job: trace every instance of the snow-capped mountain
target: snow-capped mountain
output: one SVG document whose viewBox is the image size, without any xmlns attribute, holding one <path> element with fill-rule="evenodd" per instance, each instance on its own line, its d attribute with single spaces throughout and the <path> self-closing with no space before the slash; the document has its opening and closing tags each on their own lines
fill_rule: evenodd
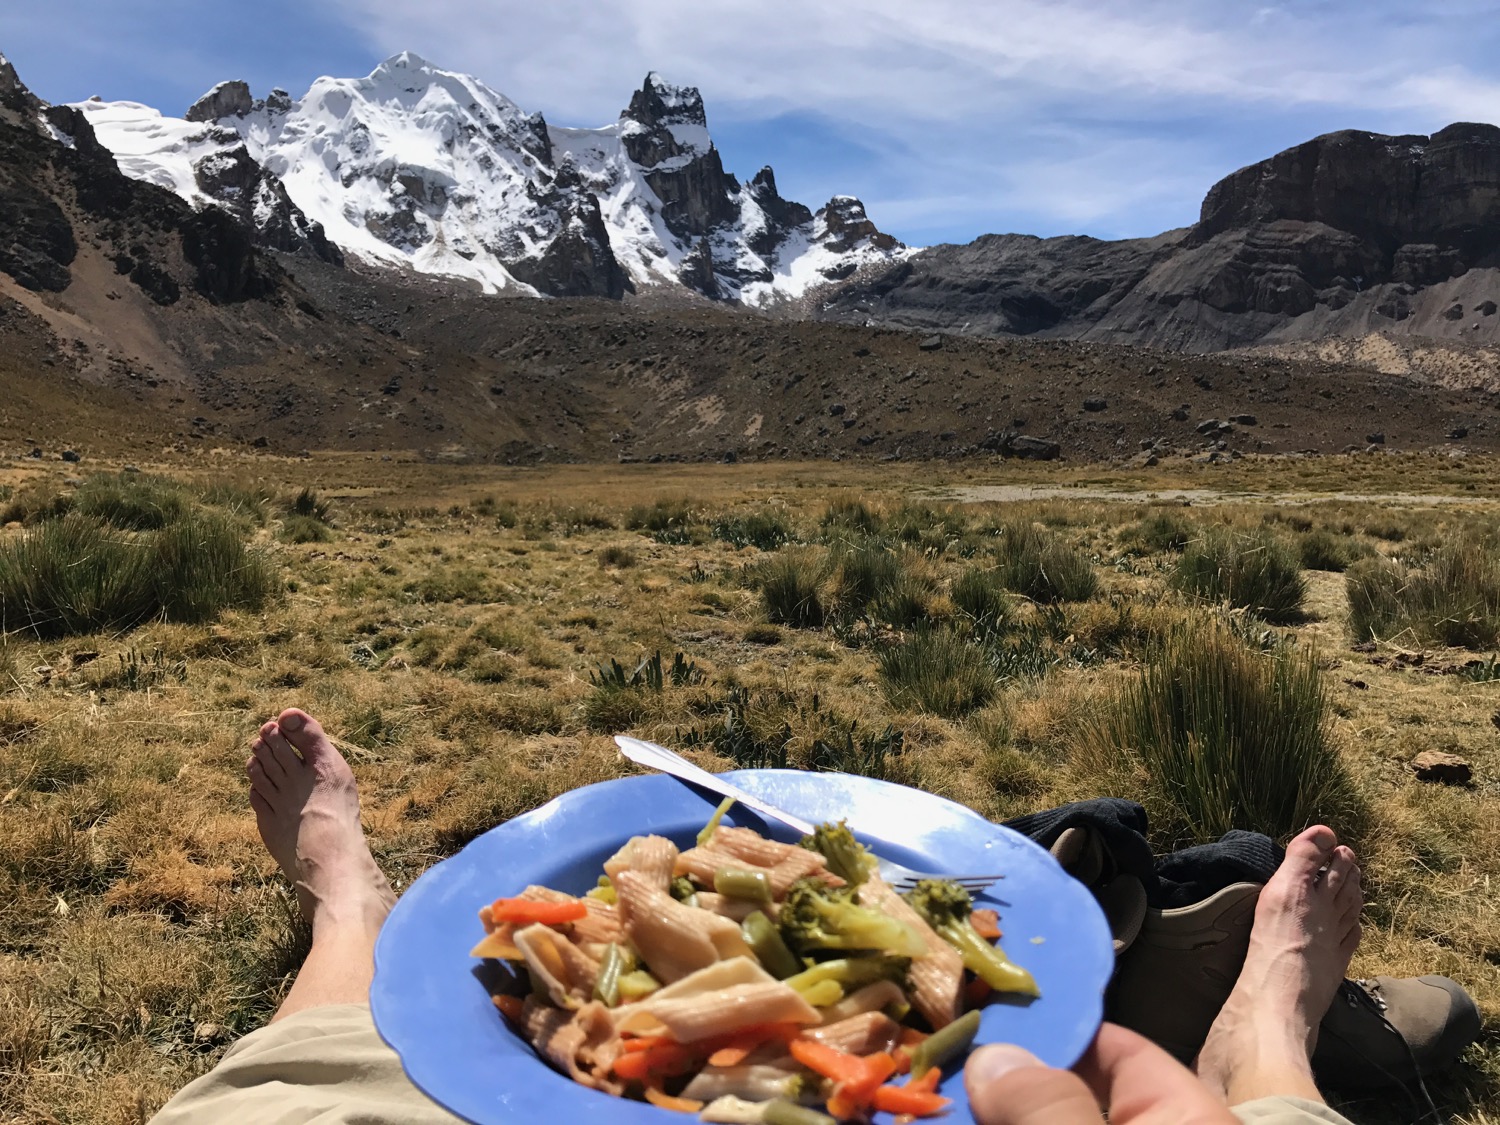
<svg viewBox="0 0 1500 1125">
<path fill-rule="evenodd" d="M 196 206 L 224 206 L 276 250 L 308 249 L 330 260 L 342 252 L 377 265 L 472 279 L 489 291 L 620 297 L 626 290 L 685 287 L 714 298 L 765 306 L 910 252 L 871 223 L 857 198 L 837 196 L 816 213 L 779 195 L 769 167 L 744 184 L 725 171 L 708 131 L 701 94 L 649 74 L 616 123 L 591 129 L 553 127 L 474 78 L 440 69 L 409 52 L 389 58 L 364 79 L 319 78 L 300 100 L 279 89 L 260 101 L 243 82 L 221 83 L 177 119 L 137 103 L 92 101 L 76 104 L 125 174 L 167 187 Z"/>
</svg>

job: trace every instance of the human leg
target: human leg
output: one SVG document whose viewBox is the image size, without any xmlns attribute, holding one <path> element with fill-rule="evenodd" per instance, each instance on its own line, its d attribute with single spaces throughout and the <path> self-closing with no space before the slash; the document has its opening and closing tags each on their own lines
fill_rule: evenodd
<svg viewBox="0 0 1500 1125">
<path fill-rule="evenodd" d="M 312 948 L 272 1022 L 319 1005 L 368 1002 L 375 939 L 395 897 L 370 853 L 359 818 L 359 800 L 352 771 L 318 722 L 301 710 L 290 709 L 262 727 L 246 766 L 251 783 L 250 800 L 264 844 L 295 888 L 302 911 L 312 926 Z"/>
<path fill-rule="evenodd" d="M 1360 937 L 1360 872 L 1353 851 L 1339 844 L 1332 830 L 1321 826 L 1306 830 L 1289 844 L 1284 862 L 1260 894 L 1244 966 L 1199 1055 L 1197 1069 L 1200 1078 L 1231 1106 L 1273 1096 L 1290 1096 L 1321 1104 L 1310 1061 L 1319 1025 L 1339 987 Z"/>
</svg>

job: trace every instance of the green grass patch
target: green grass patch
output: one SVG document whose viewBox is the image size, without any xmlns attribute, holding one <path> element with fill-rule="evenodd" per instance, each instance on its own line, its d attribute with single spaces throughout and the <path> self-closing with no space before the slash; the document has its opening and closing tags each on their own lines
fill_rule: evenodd
<svg viewBox="0 0 1500 1125">
<path fill-rule="evenodd" d="M 1118 755 L 1132 755 L 1145 769 L 1150 804 L 1166 844 L 1205 843 L 1234 828 L 1252 829 L 1283 839 L 1316 822 L 1330 822 L 1341 834 L 1357 831 L 1364 813 L 1332 743 L 1327 693 L 1312 650 L 1279 646 L 1268 652 L 1252 651 L 1218 621 L 1200 618 L 1169 631 L 1135 679 L 1112 692 L 1087 730 L 1087 754 L 1105 760 Z"/>
<path fill-rule="evenodd" d="M 1045 603 L 1086 600 L 1098 592 L 1099 580 L 1088 557 L 1053 533 L 1028 522 L 1014 522 L 1003 527 L 996 546 L 996 575 L 1003 586 L 1035 601 Z"/>
<path fill-rule="evenodd" d="M 1174 587 L 1205 600 L 1245 609 L 1275 624 L 1293 624 L 1303 619 L 1302 609 L 1307 587 L 1297 557 L 1284 542 L 1266 530 L 1247 532 L 1216 526 L 1188 544 L 1171 578 Z"/>
<path fill-rule="evenodd" d="M 914 630 L 878 653 L 877 666 L 885 693 L 894 706 L 925 711 L 948 718 L 958 718 L 990 702 L 996 694 L 998 684 L 995 671 L 981 648 L 952 629 L 939 627 Z"/>
<path fill-rule="evenodd" d="M 1388 640 L 1409 633 L 1415 641 L 1478 649 L 1500 645 L 1500 560 L 1491 544 L 1475 538 L 1459 538 L 1434 550 L 1415 571 L 1396 561 L 1369 559 L 1350 568 L 1346 577 L 1351 631 L 1357 640 L 1376 639 Z"/>
</svg>

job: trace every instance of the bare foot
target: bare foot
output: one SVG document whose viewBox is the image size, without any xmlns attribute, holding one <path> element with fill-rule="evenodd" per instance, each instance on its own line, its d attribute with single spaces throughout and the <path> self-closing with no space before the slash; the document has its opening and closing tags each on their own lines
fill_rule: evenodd
<svg viewBox="0 0 1500 1125">
<path fill-rule="evenodd" d="M 1264 1095 L 1295 1095 L 1320 1100 L 1309 1064 L 1319 1025 L 1341 983 L 1360 938 L 1361 874 L 1353 850 L 1339 844 L 1333 830 L 1320 825 L 1306 830 L 1289 844 L 1283 863 L 1260 893 L 1246 959 L 1233 991 L 1211 1029 L 1197 1062 L 1199 1076 L 1232 1106 Z"/>
<path fill-rule="evenodd" d="M 250 799 L 263 842 L 297 892 L 302 911 L 317 932 L 321 927 L 349 925 L 376 931 L 395 900 L 391 888 L 369 852 L 360 821 L 358 795 L 352 770 L 316 720 L 294 708 L 262 726 L 246 765 L 251 784 Z"/>
</svg>

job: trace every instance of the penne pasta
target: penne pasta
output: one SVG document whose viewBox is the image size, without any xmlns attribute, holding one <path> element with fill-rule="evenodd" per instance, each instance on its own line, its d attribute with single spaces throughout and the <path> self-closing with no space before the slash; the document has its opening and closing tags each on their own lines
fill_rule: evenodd
<svg viewBox="0 0 1500 1125">
<path fill-rule="evenodd" d="M 921 1118 L 940 1114 L 948 1102 L 927 1089 L 908 1093 L 888 1089 L 913 1032 L 942 1029 L 957 1019 L 966 993 L 966 957 L 982 979 L 992 962 L 963 929 L 971 915 L 971 899 L 961 886 L 941 880 L 919 884 L 908 902 L 874 874 L 853 887 L 829 869 L 824 850 L 852 880 L 874 869 L 845 825 L 824 825 L 800 848 L 765 839 L 746 829 L 718 826 L 685 852 L 661 835 L 633 836 L 604 863 L 613 894 L 581 898 L 538 885 L 480 910 L 484 933 L 473 955 L 507 959 L 529 996 L 497 996 L 495 1005 L 546 1062 L 586 1087 L 725 1122 L 759 1121 L 772 1100 L 823 1106 L 839 1120 L 867 1125 L 873 1114 L 900 1105 Z M 946 1037 L 979 1025 L 972 1013 Z M 1014 969 L 997 948 L 992 961 Z M 912 1027 L 904 1023 L 909 1011 L 922 1016 Z"/>
</svg>

